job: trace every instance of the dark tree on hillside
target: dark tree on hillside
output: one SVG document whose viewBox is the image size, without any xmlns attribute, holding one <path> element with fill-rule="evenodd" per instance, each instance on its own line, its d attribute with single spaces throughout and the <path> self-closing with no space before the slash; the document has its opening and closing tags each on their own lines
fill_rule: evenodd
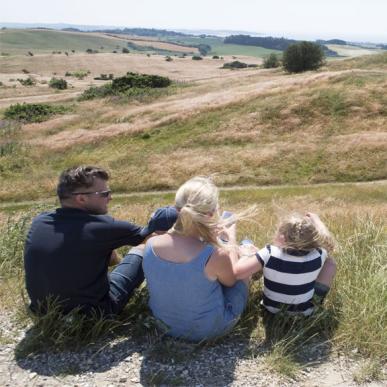
<svg viewBox="0 0 387 387">
<path fill-rule="evenodd" d="M 315 70 L 322 66 L 324 62 L 324 54 L 320 46 L 317 44 L 309 42 L 302 42 L 290 45 L 285 51 L 283 55 L 283 65 L 286 70 L 291 73 L 297 73 L 310 70 Z"/>
</svg>

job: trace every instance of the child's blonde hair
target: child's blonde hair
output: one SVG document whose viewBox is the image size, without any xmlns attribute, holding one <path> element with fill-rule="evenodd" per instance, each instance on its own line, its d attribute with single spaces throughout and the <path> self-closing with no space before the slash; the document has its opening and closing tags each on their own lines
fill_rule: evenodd
<svg viewBox="0 0 387 387">
<path fill-rule="evenodd" d="M 219 221 L 218 210 L 218 201 L 219 193 L 217 188 L 210 178 L 198 176 L 191 179 L 186 182 L 177 190 L 175 198 L 175 205 L 179 212 L 179 216 L 174 226 L 173 230 L 183 235 L 188 236 L 194 234 L 198 234 L 203 241 L 218 246 L 217 231 Z"/>
<path fill-rule="evenodd" d="M 325 226 L 321 227 L 318 224 L 314 223 L 311 217 L 297 213 L 292 213 L 280 221 L 276 234 L 276 238 L 281 237 L 282 235 L 281 243 L 281 247 L 286 248 L 309 251 L 315 248 L 322 247 L 329 251 L 334 250 L 335 240 Z"/>
</svg>

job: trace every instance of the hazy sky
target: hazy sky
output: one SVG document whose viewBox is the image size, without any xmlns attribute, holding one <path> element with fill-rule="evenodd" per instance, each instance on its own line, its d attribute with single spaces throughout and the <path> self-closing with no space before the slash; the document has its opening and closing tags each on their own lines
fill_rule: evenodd
<svg viewBox="0 0 387 387">
<path fill-rule="evenodd" d="M 66 23 L 88 25 L 112 25 L 132 27 L 149 27 L 171 29 L 222 29 L 251 31 L 268 35 L 302 38 L 340 38 L 348 40 L 387 42 L 387 0 L 188 0 L 51 0 L 0 0 L 1 4 L 0 22 L 41 23 Z"/>
</svg>

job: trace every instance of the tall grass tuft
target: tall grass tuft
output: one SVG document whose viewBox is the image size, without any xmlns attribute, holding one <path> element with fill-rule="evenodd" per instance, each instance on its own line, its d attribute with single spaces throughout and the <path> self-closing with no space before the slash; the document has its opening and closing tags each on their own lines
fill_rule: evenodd
<svg viewBox="0 0 387 387">
<path fill-rule="evenodd" d="M 340 308 L 340 321 L 336 337 L 336 341 L 344 346 L 357 349 L 365 355 L 387 359 L 387 244 L 386 227 L 381 220 L 366 217 L 361 220 L 356 218 L 349 222 L 347 229 L 354 230 L 341 243 L 337 256 L 338 264 L 338 273 L 336 281 L 336 290 L 331 301 L 335 308 Z"/>
<path fill-rule="evenodd" d="M 23 254 L 24 244 L 28 227 L 29 227 L 32 215 L 29 211 L 28 213 L 16 216 L 9 216 L 0 229 L 0 277 L 8 278 L 13 276 L 17 276 L 21 273 L 23 266 Z"/>
</svg>

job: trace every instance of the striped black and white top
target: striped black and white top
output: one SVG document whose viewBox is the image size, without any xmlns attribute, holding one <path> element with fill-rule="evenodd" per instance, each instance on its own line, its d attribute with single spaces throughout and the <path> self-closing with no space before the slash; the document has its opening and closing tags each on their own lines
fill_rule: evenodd
<svg viewBox="0 0 387 387">
<path fill-rule="evenodd" d="M 283 249 L 273 245 L 268 245 L 257 252 L 257 257 L 263 267 L 264 285 L 264 293 L 262 303 L 265 308 L 272 313 L 276 313 L 281 310 L 285 310 L 291 314 L 300 313 L 306 315 L 310 315 L 313 311 L 313 305 L 311 301 L 314 294 L 314 287 L 315 281 L 324 263 L 328 253 L 322 248 L 314 249 L 310 251 Z"/>
</svg>

